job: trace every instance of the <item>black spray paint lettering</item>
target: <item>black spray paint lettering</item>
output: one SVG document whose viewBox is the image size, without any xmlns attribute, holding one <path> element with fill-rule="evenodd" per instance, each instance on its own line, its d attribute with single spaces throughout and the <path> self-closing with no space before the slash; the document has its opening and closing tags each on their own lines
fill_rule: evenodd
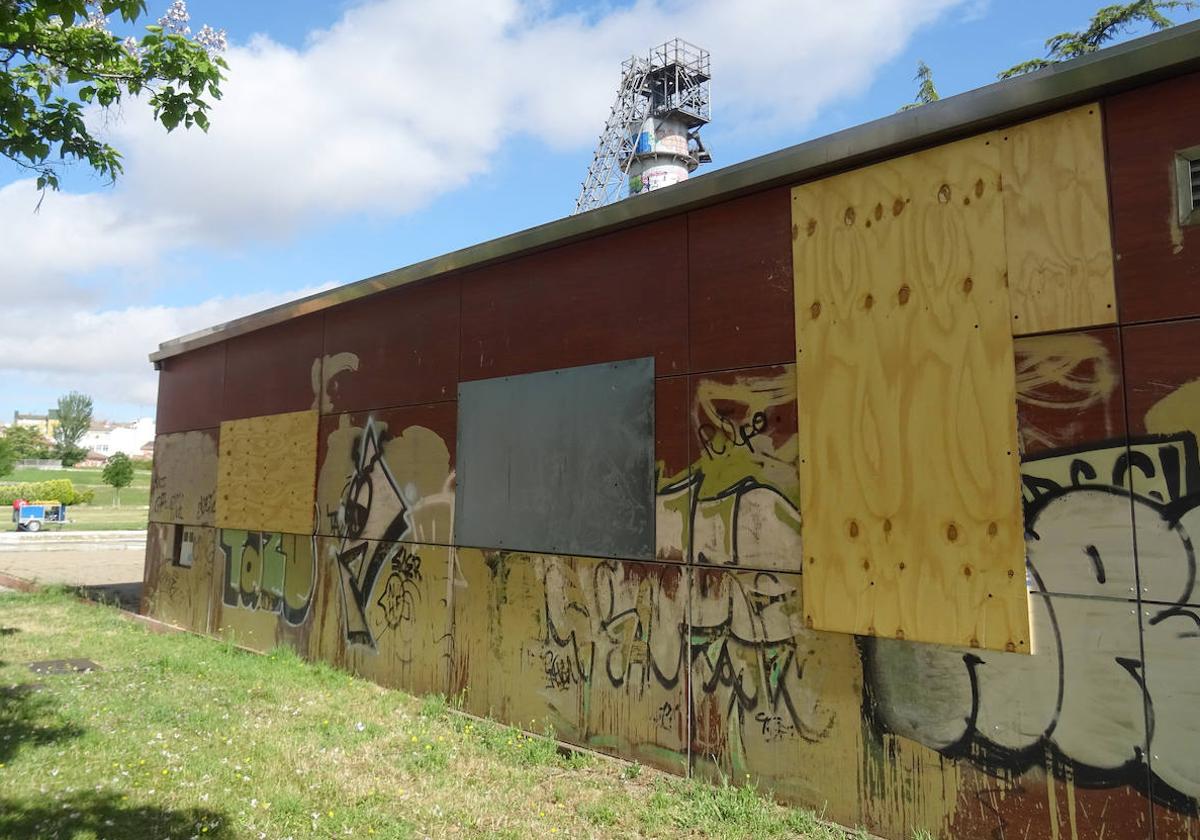
<svg viewBox="0 0 1200 840">
<path fill-rule="evenodd" d="M 759 410 L 753 414 L 749 423 L 738 424 L 729 417 L 720 416 L 717 425 L 706 422 L 700 424 L 696 430 L 702 448 L 707 456 L 711 458 L 726 454 L 730 447 L 746 447 L 750 452 L 754 452 L 753 438 L 765 433 L 768 427 L 768 419 L 765 412 Z"/>
</svg>

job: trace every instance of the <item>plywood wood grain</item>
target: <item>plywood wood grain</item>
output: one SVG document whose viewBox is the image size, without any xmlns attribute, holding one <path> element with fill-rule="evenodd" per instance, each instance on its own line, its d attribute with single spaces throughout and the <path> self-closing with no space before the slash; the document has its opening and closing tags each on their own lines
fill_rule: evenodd
<svg viewBox="0 0 1200 840">
<path fill-rule="evenodd" d="M 1091 104 L 1029 122 L 998 133 L 1003 186 L 1004 219 L 1013 333 L 1017 335 L 1114 323 L 1116 319 L 1114 275 L 1100 105 Z"/>
<path fill-rule="evenodd" d="M 794 251 L 805 623 L 817 629 L 1029 652 L 1030 646 L 1019 486 L 1013 347 L 1005 272 L 1003 210 L 999 158 L 994 135 L 959 142 L 795 188 L 793 195 Z"/>
<path fill-rule="evenodd" d="M 303 534 L 311 534 L 313 529 L 318 412 L 311 410 L 282 414 L 277 414 L 223 422 L 220 428 L 217 493 L 217 525 L 222 528 L 273 531 Z"/>
</svg>

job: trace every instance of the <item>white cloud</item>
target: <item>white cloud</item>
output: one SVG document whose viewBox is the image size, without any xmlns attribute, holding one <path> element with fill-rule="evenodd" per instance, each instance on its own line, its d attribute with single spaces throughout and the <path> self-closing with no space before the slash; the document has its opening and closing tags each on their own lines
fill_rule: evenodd
<svg viewBox="0 0 1200 840">
<path fill-rule="evenodd" d="M 20 375 L 61 390 L 76 389 L 113 401 L 154 406 L 158 378 L 147 360 L 147 353 L 162 341 L 330 288 L 331 283 L 319 287 L 214 298 L 192 306 L 140 306 L 92 311 L 81 308 L 54 308 L 39 298 L 5 308 L 4 330 L 0 330 L 0 375 Z"/>
<path fill-rule="evenodd" d="M 47 192 L 39 209 L 34 179 L 21 179 L 0 187 L 0 226 L 4 239 L 4 266 L 0 268 L 0 292 L 11 293 L 23 289 L 47 300 L 57 300 L 63 293 L 78 293 L 78 275 L 104 269 L 141 267 L 153 263 L 163 247 L 173 242 L 182 244 L 187 225 L 177 220 L 134 213 L 130 204 L 103 193 L 76 194 Z M 15 299 L 7 295 L 9 304 Z"/>
<path fill-rule="evenodd" d="M 760 0 L 756 2 L 645 0 L 590 19 L 578 13 L 553 14 L 518 0 L 377 0 L 350 9 L 332 28 L 314 33 L 300 51 L 261 37 L 227 52 L 231 70 L 209 132 L 162 132 L 143 109 L 131 107 L 114 131 L 116 143 L 129 154 L 124 194 L 139 206 L 169 217 L 191 219 L 195 233 L 213 243 L 287 234 L 314 220 L 361 212 L 391 215 L 410 211 L 484 173 L 501 144 L 516 142 L 585 150 L 596 140 L 614 95 L 622 58 L 678 35 L 710 49 L 713 56 L 716 126 L 725 130 L 799 130 L 825 105 L 862 90 L 880 65 L 901 50 L 916 28 L 962 0 L 860 0 L 851 4 L 830 4 L 822 0 Z"/>
<path fill-rule="evenodd" d="M 148 109 L 132 104 L 106 124 L 113 143 L 125 153 L 126 173 L 117 188 L 106 193 L 49 195 L 39 214 L 31 213 L 36 196 L 28 180 L 0 187 L 0 226 L 5 238 L 5 266 L 0 269 L 0 295 L 13 302 L 19 289 L 37 288 L 41 303 L 23 310 L 5 305 L 5 330 L 0 332 L 0 366 L 38 376 L 86 379 L 121 400 L 152 399 L 153 381 L 144 353 L 164 339 L 302 294 L 298 291 L 213 300 L 191 307 L 126 307 L 132 275 L 152 276 L 161 259 L 177 248 L 225 246 L 291 236 L 304 227 L 351 214 L 387 216 L 409 212 L 483 174 L 504 143 L 579 150 L 582 167 L 612 105 L 621 59 L 678 35 L 712 51 L 715 125 L 718 133 L 761 131 L 796 138 L 821 108 L 863 91 L 878 68 L 903 49 L 915 30 L 965 0 L 856 0 L 836 5 L 820 0 L 692 0 L 644 0 L 585 13 L 559 12 L 542 0 L 372 0 L 349 9 L 330 29 L 314 32 L 299 50 L 260 36 L 227 51 L 231 69 L 209 133 L 181 130 L 168 134 L 150 120 Z M 116 274 L 113 286 L 97 287 L 96 271 Z"/>
</svg>

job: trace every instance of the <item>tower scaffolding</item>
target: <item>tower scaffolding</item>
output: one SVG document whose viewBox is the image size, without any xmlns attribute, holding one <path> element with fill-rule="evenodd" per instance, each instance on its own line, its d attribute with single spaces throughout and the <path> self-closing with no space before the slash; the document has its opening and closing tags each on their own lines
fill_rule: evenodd
<svg viewBox="0 0 1200 840">
<path fill-rule="evenodd" d="M 629 178 L 631 196 L 685 180 L 699 165 L 712 160 L 699 135 L 700 128 L 711 120 L 709 52 L 677 38 L 651 49 L 645 57 L 632 56 L 623 63 L 619 89 L 575 205 L 575 214 L 616 201 L 623 183 Z"/>
</svg>

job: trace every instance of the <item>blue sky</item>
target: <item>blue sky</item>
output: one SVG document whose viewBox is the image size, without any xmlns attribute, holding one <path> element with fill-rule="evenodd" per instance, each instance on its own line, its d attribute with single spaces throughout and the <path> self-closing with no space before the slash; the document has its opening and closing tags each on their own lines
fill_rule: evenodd
<svg viewBox="0 0 1200 840">
<path fill-rule="evenodd" d="M 765 0 L 728 5 L 711 0 L 644 0 L 638 3 L 558 4 L 545 0 L 302 2 L 191 0 L 192 28 L 208 23 L 229 32 L 231 73 L 210 134 L 168 135 L 150 123 L 136 101 L 95 122 L 126 155 L 126 177 L 113 188 L 76 169 L 35 215 L 36 194 L 16 167 L 0 166 L 0 229 L 5 231 L 8 272 L 0 276 L 0 291 L 9 301 L 0 346 L 0 423 L 15 411 L 42 411 L 70 388 L 94 394 L 98 415 L 121 421 L 153 412 L 155 378 L 145 357 L 160 341 L 324 286 L 346 283 L 569 214 L 616 86 L 621 57 L 677 35 L 712 49 L 714 121 L 704 132 L 715 161 L 701 173 L 891 113 L 913 97 L 916 61 L 929 62 L 943 97 L 988 84 L 1000 69 L 1041 54 L 1048 35 L 1082 27 L 1101 0 L 847 0 Z M 150 1 L 151 18 L 161 14 L 167 3 Z"/>
</svg>

